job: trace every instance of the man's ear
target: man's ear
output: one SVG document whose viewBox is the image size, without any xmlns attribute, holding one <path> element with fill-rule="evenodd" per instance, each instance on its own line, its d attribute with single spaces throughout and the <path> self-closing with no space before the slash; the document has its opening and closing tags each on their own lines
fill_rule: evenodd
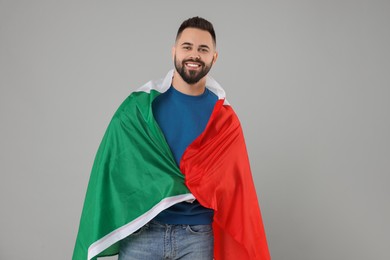
<svg viewBox="0 0 390 260">
<path fill-rule="evenodd" d="M 172 53 L 172 60 L 174 61 L 176 49 L 175 46 L 173 46 L 171 51 Z"/>
<path fill-rule="evenodd" d="M 212 64 L 214 65 L 218 58 L 218 52 L 215 52 L 213 56 L 213 59 Z"/>
</svg>

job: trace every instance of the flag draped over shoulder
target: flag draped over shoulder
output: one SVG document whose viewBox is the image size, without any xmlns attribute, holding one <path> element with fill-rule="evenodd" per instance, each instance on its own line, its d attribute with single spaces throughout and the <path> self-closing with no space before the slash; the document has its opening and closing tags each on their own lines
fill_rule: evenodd
<svg viewBox="0 0 390 260">
<path fill-rule="evenodd" d="M 224 105 L 222 101 L 218 101 L 205 130 L 186 150 L 182 158 L 180 167 L 185 176 L 187 186 L 202 205 L 215 210 L 213 222 L 213 229 L 215 238 L 214 257 L 217 260 L 251 259 L 258 260 L 270 259 L 264 228 L 252 177 L 243 134 L 238 118 L 230 106 Z"/>
<path fill-rule="evenodd" d="M 225 99 L 224 90 L 209 76 L 205 85 L 219 97 L 211 117 L 205 130 L 184 152 L 179 169 L 160 129 L 152 114 L 152 100 L 170 87 L 174 71 L 170 71 L 163 81 L 151 81 L 133 93 L 123 102 L 114 115 L 107 129 L 96 155 L 89 182 L 72 260 L 95 259 L 99 256 L 107 256 L 117 254 L 119 249 L 119 241 L 143 226 L 163 210 L 179 202 L 197 199 L 204 206 L 215 210 L 213 225 L 215 240 L 215 260 L 252 259 L 270 259 L 258 202 L 250 170 L 243 134 L 237 117 Z"/>
</svg>

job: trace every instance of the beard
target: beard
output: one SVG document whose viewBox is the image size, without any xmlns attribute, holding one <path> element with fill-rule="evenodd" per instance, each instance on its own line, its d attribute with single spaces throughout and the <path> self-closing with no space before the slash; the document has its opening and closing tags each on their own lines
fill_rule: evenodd
<svg viewBox="0 0 390 260">
<path fill-rule="evenodd" d="M 206 76 L 211 69 L 212 65 L 212 61 L 209 65 L 207 65 L 203 62 L 199 60 L 190 59 L 184 60 L 181 62 L 177 60 L 175 55 L 174 64 L 176 69 L 179 74 L 186 83 L 191 85 L 194 84 L 198 83 L 204 76 Z M 185 65 L 186 62 L 195 62 L 200 64 L 201 68 L 200 70 L 188 70 Z"/>
</svg>

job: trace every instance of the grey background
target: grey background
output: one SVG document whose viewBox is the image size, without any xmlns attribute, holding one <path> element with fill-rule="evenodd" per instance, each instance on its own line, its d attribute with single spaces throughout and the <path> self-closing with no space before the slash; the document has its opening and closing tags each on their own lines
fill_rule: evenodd
<svg viewBox="0 0 390 260">
<path fill-rule="evenodd" d="M 90 170 L 98 146 L 111 116 L 125 97 L 148 80 L 163 77 L 172 66 L 171 49 L 177 28 L 184 19 L 197 15 L 205 17 L 214 23 L 218 39 L 219 59 L 211 73 L 227 91 L 228 98 L 238 114 L 243 126 L 271 253 L 274 260 L 369 259 L 390 260 L 390 218 L 389 193 L 390 125 L 389 119 L 390 75 L 390 1 L 233 1 L 10 1 L 0 0 L 0 204 L 1 210 L 0 233 L 0 259 L 70 259 L 72 253 Z"/>
</svg>

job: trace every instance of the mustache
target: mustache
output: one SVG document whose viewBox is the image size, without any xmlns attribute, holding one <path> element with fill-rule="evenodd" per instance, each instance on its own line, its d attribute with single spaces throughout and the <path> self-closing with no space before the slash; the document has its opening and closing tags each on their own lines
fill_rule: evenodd
<svg viewBox="0 0 390 260">
<path fill-rule="evenodd" d="M 184 65 L 184 63 L 188 62 L 192 62 L 202 64 L 200 65 L 205 66 L 205 63 L 203 61 L 199 60 L 191 59 L 186 59 L 188 60 L 183 60 L 182 64 Z"/>
</svg>

